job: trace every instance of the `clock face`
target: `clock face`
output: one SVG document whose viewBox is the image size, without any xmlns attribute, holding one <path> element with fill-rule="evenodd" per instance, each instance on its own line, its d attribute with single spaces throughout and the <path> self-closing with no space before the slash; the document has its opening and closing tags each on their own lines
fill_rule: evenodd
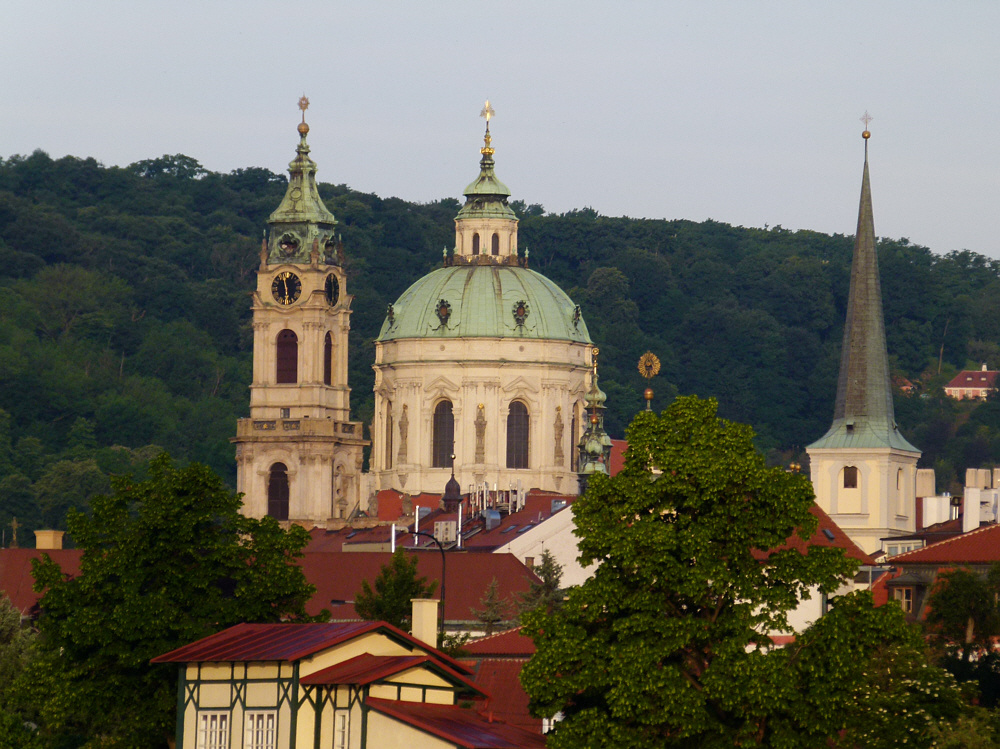
<svg viewBox="0 0 1000 749">
<path fill-rule="evenodd" d="M 301 293 L 301 281 L 295 274 L 289 271 L 284 271 L 275 276 L 271 288 L 274 299 L 280 304 L 285 305 L 289 305 L 297 301 Z"/>
<path fill-rule="evenodd" d="M 330 306 L 335 306 L 339 298 L 339 284 L 338 280 L 334 274 L 327 275 L 325 282 L 325 295 L 327 302 Z"/>
</svg>

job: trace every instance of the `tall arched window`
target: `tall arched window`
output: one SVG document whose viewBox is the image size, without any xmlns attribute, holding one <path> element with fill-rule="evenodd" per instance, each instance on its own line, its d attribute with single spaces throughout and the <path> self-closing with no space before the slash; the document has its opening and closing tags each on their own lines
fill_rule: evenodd
<svg viewBox="0 0 1000 749">
<path fill-rule="evenodd" d="M 268 507 L 267 514 L 279 520 L 287 520 L 289 516 L 289 484 L 286 465 L 282 463 L 275 463 L 270 470 L 268 480 Z"/>
<path fill-rule="evenodd" d="M 499 254 L 500 244 L 500 239 L 498 233 L 494 233 L 492 236 L 491 254 L 495 256 Z"/>
<path fill-rule="evenodd" d="M 472 239 L 472 254 L 477 256 L 480 252 L 480 237 L 479 233 L 474 233 Z"/>
<path fill-rule="evenodd" d="M 280 384 L 293 384 L 297 382 L 297 336 L 293 331 L 286 329 L 278 333 L 276 347 L 276 381 Z"/>
<path fill-rule="evenodd" d="M 393 462 L 393 430 L 394 426 L 392 414 L 392 403 L 388 401 L 386 406 L 385 429 L 385 451 L 384 468 L 391 469 Z"/>
<path fill-rule="evenodd" d="M 433 467 L 452 467 L 451 455 L 453 451 L 454 441 L 454 424 L 453 409 L 451 401 L 443 400 L 435 407 L 433 419 L 432 460 Z"/>
<path fill-rule="evenodd" d="M 324 346 L 324 353 L 323 358 L 324 370 L 323 381 L 325 385 L 330 386 L 332 383 L 332 366 L 333 346 L 331 333 L 327 332 L 325 337 Z"/>
<path fill-rule="evenodd" d="M 528 468 L 529 440 L 529 414 L 526 406 L 521 401 L 514 401 L 510 403 L 507 421 L 507 468 Z"/>
<path fill-rule="evenodd" d="M 578 472 L 578 459 L 579 455 L 578 442 L 578 424 L 577 407 L 574 405 L 571 423 L 570 435 L 571 453 L 571 471 Z"/>
</svg>

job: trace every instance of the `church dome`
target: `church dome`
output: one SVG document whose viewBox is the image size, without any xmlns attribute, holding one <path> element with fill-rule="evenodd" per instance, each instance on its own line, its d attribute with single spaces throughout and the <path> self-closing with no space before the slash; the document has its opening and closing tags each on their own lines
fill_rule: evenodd
<svg viewBox="0 0 1000 749">
<path fill-rule="evenodd" d="M 515 338 L 561 340 L 589 343 L 590 337 L 578 306 L 554 283 L 542 275 L 526 268 L 504 265 L 470 265 L 439 268 L 411 285 L 390 308 L 377 340 L 381 342 L 410 338 Z"/>
</svg>

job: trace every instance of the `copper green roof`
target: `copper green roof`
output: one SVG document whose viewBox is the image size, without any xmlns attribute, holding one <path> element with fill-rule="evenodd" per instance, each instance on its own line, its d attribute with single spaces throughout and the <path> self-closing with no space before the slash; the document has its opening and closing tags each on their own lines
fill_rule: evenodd
<svg viewBox="0 0 1000 749">
<path fill-rule="evenodd" d="M 268 261 L 272 263 L 290 262 L 295 263 L 309 262 L 314 243 L 322 259 L 332 261 L 335 253 L 334 228 L 337 223 L 333 215 L 325 206 L 319 194 L 316 178 L 317 165 L 309 156 L 310 149 L 305 138 L 310 128 L 303 122 L 298 127 L 300 138 L 295 157 L 289 164 L 289 180 L 285 195 L 278 207 L 269 217 L 270 233 L 268 245 Z"/>
<path fill-rule="evenodd" d="M 857 229 L 852 264 L 850 286 L 833 423 L 827 433 L 808 448 L 813 449 L 843 448 L 852 449 L 889 448 L 916 453 L 921 452 L 903 437 L 895 423 L 886 344 L 868 165 L 867 140 Z"/>
<path fill-rule="evenodd" d="M 516 215 L 507 203 L 511 193 L 508 187 L 496 177 L 494 169 L 493 149 L 488 146 L 481 150 L 480 173 L 477 179 L 468 185 L 463 193 L 466 198 L 466 203 L 460 210 L 456 218 L 495 218 L 516 219 Z"/>
<path fill-rule="evenodd" d="M 501 265 L 458 265 L 434 270 L 410 286 L 390 308 L 377 340 L 384 341 L 411 338 L 499 338 L 506 337 L 561 340 L 590 343 L 589 333 L 578 307 L 557 285 L 543 275 L 522 267 Z"/>
</svg>

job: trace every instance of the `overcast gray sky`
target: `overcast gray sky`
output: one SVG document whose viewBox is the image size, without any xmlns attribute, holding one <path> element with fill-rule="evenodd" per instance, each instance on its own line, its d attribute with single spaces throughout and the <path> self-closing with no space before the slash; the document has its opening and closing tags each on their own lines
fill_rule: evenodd
<svg viewBox="0 0 1000 749">
<path fill-rule="evenodd" d="M 908 238 L 941 254 L 963 248 L 1000 258 L 1000 146 L 996 133 L 1000 112 L 1000 3 L 903 1 L 773 2 L 469 2 L 217 1 L 2 0 L 0 21 L 0 157 L 45 149 L 51 156 L 91 156 L 108 165 L 184 152 L 215 172 L 260 165 L 282 173 L 293 155 L 300 94 L 309 96 L 310 143 L 322 180 L 419 202 L 458 195 L 476 175 L 483 124 L 478 114 L 487 96 L 498 113 L 492 124 L 498 175 L 518 198 L 556 212 L 589 206 L 607 215 L 693 219 L 853 234 L 863 157 L 861 114 L 870 110 L 872 186 L 878 235 Z"/>
</svg>

